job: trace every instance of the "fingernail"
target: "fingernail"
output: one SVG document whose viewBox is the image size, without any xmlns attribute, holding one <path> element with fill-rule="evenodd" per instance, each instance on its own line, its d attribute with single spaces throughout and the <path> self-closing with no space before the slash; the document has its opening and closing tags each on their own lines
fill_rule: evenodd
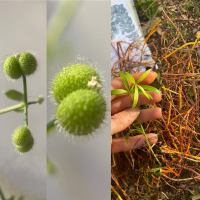
<svg viewBox="0 0 200 200">
<path fill-rule="evenodd" d="M 130 118 L 133 119 L 134 119 L 139 115 L 140 111 L 136 106 L 134 109 L 127 109 L 126 111 Z"/>
<path fill-rule="evenodd" d="M 155 78 L 157 78 L 157 73 L 153 71 L 152 70 L 153 74 L 154 72 Z"/>
</svg>

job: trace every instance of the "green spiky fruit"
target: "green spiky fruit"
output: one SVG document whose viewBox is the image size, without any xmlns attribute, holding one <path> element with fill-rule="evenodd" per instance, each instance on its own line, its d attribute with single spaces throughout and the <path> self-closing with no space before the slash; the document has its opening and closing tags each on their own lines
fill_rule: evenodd
<svg viewBox="0 0 200 200">
<path fill-rule="evenodd" d="M 20 67 L 20 65 L 16 56 L 12 55 L 13 56 L 9 56 L 5 59 L 3 68 L 5 73 L 9 78 L 13 79 L 17 79 L 21 77 L 22 73 Z"/>
<path fill-rule="evenodd" d="M 71 93 L 61 101 L 62 102 L 58 105 L 57 112 L 57 117 L 58 125 L 60 126 L 66 131 L 70 134 L 81 136 L 88 135 L 92 133 L 97 129 L 99 128 L 103 121 L 105 117 L 106 111 L 106 102 L 103 96 L 99 92 L 91 90 L 85 89 L 81 89 L 75 91 Z"/>
<path fill-rule="evenodd" d="M 28 52 L 24 52 L 20 54 L 19 61 L 20 67 L 23 73 L 23 74 L 27 75 L 31 75 L 32 74 L 36 71 L 37 67 L 37 61 L 35 57 L 35 56 Z"/>
<path fill-rule="evenodd" d="M 34 142 L 34 140 L 30 131 L 27 127 L 22 126 L 20 127 L 14 132 L 13 139 L 14 144 L 16 148 L 19 152 L 24 153 L 30 151 L 32 149 Z"/>
<path fill-rule="evenodd" d="M 53 96 L 56 102 L 59 103 L 68 95 L 72 92 L 79 89 L 90 89 L 88 86 L 88 82 L 92 80 L 92 77 L 96 77 L 96 81 L 99 83 L 101 83 L 100 77 L 98 73 L 97 73 L 95 69 L 85 64 L 81 64 L 77 63 L 79 64 L 74 64 L 63 68 L 61 72 L 57 75 L 53 83 L 52 88 Z"/>
</svg>

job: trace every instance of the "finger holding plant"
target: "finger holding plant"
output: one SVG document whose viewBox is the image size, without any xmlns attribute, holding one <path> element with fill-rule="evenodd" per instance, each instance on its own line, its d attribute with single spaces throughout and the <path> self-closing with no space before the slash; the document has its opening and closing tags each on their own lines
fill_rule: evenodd
<svg viewBox="0 0 200 200">
<path fill-rule="evenodd" d="M 157 139 L 157 135 L 151 133 L 146 135 L 145 131 L 141 123 L 144 122 L 159 118 L 161 117 L 161 108 L 153 108 L 141 110 L 138 107 L 142 105 L 152 104 L 161 100 L 161 95 L 159 90 L 151 86 L 149 86 L 154 80 L 157 76 L 155 72 L 151 72 L 149 70 L 143 73 L 138 73 L 131 75 L 128 73 L 119 72 L 120 78 L 113 79 L 111 83 L 111 96 L 112 94 L 111 112 L 112 116 L 111 121 L 111 133 L 112 135 L 124 130 L 128 127 L 137 119 L 138 126 L 133 125 L 134 128 L 130 129 L 127 133 L 125 137 L 113 139 L 112 144 L 112 153 L 116 153 L 122 151 L 127 151 L 133 149 L 140 148 L 148 145 L 156 159 L 159 164 L 160 164 L 152 149 L 150 144 L 156 143 Z M 134 131 L 143 134 L 132 137 L 128 136 Z"/>
<path fill-rule="evenodd" d="M 0 115 L 12 111 L 18 112 L 19 113 L 24 112 L 25 116 L 25 125 L 23 126 L 19 126 L 15 131 L 13 135 L 13 142 L 17 151 L 20 153 L 24 153 L 30 151 L 32 148 L 34 144 L 34 140 L 32 136 L 32 134 L 28 127 L 28 106 L 32 104 L 40 104 L 42 103 L 44 99 L 42 97 L 38 97 L 37 101 L 28 102 L 27 93 L 27 89 L 26 76 L 32 74 L 36 71 L 37 67 L 37 61 L 35 57 L 32 53 L 28 52 L 23 52 L 21 53 L 13 53 L 15 54 L 8 56 L 5 60 L 4 59 L 3 70 L 5 74 L 8 78 L 9 80 L 18 79 L 22 77 L 23 81 L 23 87 L 24 93 L 18 92 L 20 91 L 12 90 L 12 89 L 5 92 L 6 97 L 12 100 L 22 102 L 18 104 L 7 108 L 5 108 L 0 110 Z"/>
</svg>

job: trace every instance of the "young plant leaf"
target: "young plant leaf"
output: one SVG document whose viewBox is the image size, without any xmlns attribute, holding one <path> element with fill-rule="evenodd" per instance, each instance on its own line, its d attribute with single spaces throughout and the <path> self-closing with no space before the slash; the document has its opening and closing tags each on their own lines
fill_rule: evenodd
<svg viewBox="0 0 200 200">
<path fill-rule="evenodd" d="M 158 168 L 154 168 L 149 171 L 153 173 L 157 172 L 161 172 L 161 168 L 160 167 Z"/>
<path fill-rule="evenodd" d="M 130 93 L 132 94 L 135 93 L 135 88 L 131 89 Z M 139 95 L 140 94 L 143 94 L 141 90 L 138 90 Z"/>
<path fill-rule="evenodd" d="M 135 90 L 133 102 L 132 108 L 133 110 L 136 106 L 138 101 L 138 96 L 139 96 L 138 92 L 138 88 L 136 84 L 135 86 Z"/>
<path fill-rule="evenodd" d="M 138 84 L 139 83 L 143 80 L 145 79 L 152 69 L 147 70 L 141 77 L 140 77 L 136 83 Z"/>
<path fill-rule="evenodd" d="M 24 108 L 24 107 L 20 108 L 13 110 L 18 113 L 23 113 L 25 111 Z"/>
<path fill-rule="evenodd" d="M 151 91 L 161 94 L 161 90 L 160 92 L 157 88 L 147 85 L 141 85 L 141 86 L 144 90 Z"/>
<path fill-rule="evenodd" d="M 151 120 L 148 124 L 145 130 L 145 133 L 151 123 L 153 121 Z"/>
<path fill-rule="evenodd" d="M 133 124 L 132 124 L 135 128 L 136 131 L 140 133 L 143 133 L 143 131 L 140 127 Z"/>
<path fill-rule="evenodd" d="M 115 90 L 111 90 L 111 96 L 114 95 L 124 94 L 128 94 L 129 93 L 125 90 L 121 89 L 113 89 Z"/>
<path fill-rule="evenodd" d="M 134 86 L 135 84 L 136 83 L 134 78 L 127 72 L 125 72 L 126 77 L 133 83 Z"/>
<path fill-rule="evenodd" d="M 139 84 L 138 87 L 142 92 L 142 94 L 146 96 L 149 100 L 153 99 L 151 95 L 144 90 Z"/>
<path fill-rule="evenodd" d="M 22 93 L 15 90 L 9 90 L 5 92 L 6 97 L 12 100 L 19 101 L 24 101 L 24 95 Z"/>
<path fill-rule="evenodd" d="M 131 133 L 137 129 L 132 129 L 128 131 L 125 136 L 126 142 L 128 144 L 129 137 L 130 133 Z"/>
<path fill-rule="evenodd" d="M 127 91 L 130 92 L 130 87 L 127 79 L 124 73 L 120 71 L 119 74 Z"/>
</svg>

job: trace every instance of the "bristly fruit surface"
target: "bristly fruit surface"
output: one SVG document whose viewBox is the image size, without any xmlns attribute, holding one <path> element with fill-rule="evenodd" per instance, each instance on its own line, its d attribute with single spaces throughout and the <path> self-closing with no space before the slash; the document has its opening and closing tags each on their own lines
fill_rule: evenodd
<svg viewBox="0 0 200 200">
<path fill-rule="evenodd" d="M 27 75 L 31 75 L 32 74 L 36 71 L 37 67 L 37 61 L 34 55 L 28 52 L 22 52 L 19 57 L 19 61 L 20 67 L 23 73 L 23 74 Z"/>
<path fill-rule="evenodd" d="M 93 67 L 86 65 L 88 64 L 84 64 L 76 63 L 78 64 L 73 64 L 69 66 L 63 68 L 61 72 L 59 72 L 55 79 L 54 79 L 52 87 L 53 96 L 55 100 L 58 104 L 68 95 L 72 92 L 77 90 L 80 89 L 92 89 L 88 87 L 88 82 L 92 80 L 92 77 L 96 77 L 97 82 L 100 83 L 101 83 L 100 75 L 99 75 Z"/>
<path fill-rule="evenodd" d="M 3 68 L 5 73 L 9 78 L 13 79 L 17 79 L 21 77 L 22 73 L 20 67 L 20 63 L 19 65 L 18 58 L 14 55 L 10 55 L 12 56 L 9 56 L 5 59 Z"/>
<path fill-rule="evenodd" d="M 73 92 L 64 98 L 58 106 L 57 110 L 57 114 L 56 114 L 58 126 L 59 126 L 70 134 L 81 136 L 88 135 L 92 133 L 97 129 L 99 128 L 105 118 L 106 112 L 106 103 L 105 99 L 102 94 L 96 91 L 91 90 L 87 89 L 81 89 Z"/>
<path fill-rule="evenodd" d="M 22 126 L 18 128 L 17 129 L 14 133 L 13 138 L 13 140 L 15 147 L 19 152 L 24 153 L 30 151 L 32 149 L 34 142 L 34 140 L 30 131 L 27 127 L 23 126 Z"/>
</svg>

